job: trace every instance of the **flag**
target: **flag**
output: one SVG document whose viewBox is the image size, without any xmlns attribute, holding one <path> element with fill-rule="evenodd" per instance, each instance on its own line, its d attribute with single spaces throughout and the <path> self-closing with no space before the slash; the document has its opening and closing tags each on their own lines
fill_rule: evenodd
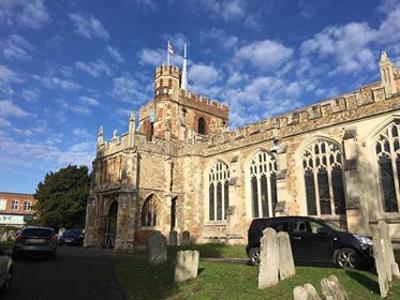
<svg viewBox="0 0 400 300">
<path fill-rule="evenodd" d="M 168 41 L 168 54 L 173 56 L 175 55 L 175 51 L 171 43 Z"/>
</svg>

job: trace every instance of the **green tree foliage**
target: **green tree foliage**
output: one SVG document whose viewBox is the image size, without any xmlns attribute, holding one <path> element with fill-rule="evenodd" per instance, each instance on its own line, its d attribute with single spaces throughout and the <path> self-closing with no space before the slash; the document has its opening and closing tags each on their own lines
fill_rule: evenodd
<svg viewBox="0 0 400 300">
<path fill-rule="evenodd" d="M 46 174 L 44 181 L 40 182 L 36 190 L 35 197 L 38 201 L 35 207 L 37 216 L 34 223 L 55 228 L 66 227 L 64 228 L 77 227 L 83 228 L 85 221 L 86 206 L 90 188 L 90 176 L 88 173 L 88 168 L 85 166 L 78 167 L 74 165 L 70 165 L 54 173 L 52 172 Z"/>
</svg>

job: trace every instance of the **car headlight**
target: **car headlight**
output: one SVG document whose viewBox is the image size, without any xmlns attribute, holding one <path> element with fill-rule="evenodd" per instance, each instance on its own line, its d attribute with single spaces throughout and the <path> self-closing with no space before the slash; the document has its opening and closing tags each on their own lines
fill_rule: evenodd
<svg viewBox="0 0 400 300">
<path fill-rule="evenodd" d="M 372 245 L 372 240 L 367 237 L 360 235 L 354 235 L 361 244 L 366 245 Z"/>
</svg>

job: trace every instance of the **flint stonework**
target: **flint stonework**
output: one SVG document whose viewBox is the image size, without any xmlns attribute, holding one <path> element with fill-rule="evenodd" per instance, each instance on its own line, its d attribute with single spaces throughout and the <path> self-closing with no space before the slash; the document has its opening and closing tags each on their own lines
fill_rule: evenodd
<svg viewBox="0 0 400 300">
<path fill-rule="evenodd" d="M 185 250 L 187 251 L 177 251 L 177 259 L 175 271 L 175 282 L 179 283 L 184 282 L 188 280 L 196 278 L 198 273 L 199 259 L 200 253 L 197 251 Z"/>
<path fill-rule="evenodd" d="M 260 262 L 258 280 L 258 288 L 263 289 L 279 284 L 279 247 L 276 230 L 270 228 L 266 228 L 263 232 L 263 236 L 260 241 Z"/>
<path fill-rule="evenodd" d="M 158 232 L 152 236 L 148 239 L 147 248 L 147 262 L 151 265 L 158 265 L 164 263 L 167 259 L 167 251 L 166 238 L 160 233 Z"/>
<path fill-rule="evenodd" d="M 295 275 L 295 267 L 291 245 L 289 236 L 287 232 L 282 232 L 277 233 L 277 237 L 279 246 L 279 274 L 280 280 L 285 280 L 283 279 L 289 278 Z"/>
</svg>

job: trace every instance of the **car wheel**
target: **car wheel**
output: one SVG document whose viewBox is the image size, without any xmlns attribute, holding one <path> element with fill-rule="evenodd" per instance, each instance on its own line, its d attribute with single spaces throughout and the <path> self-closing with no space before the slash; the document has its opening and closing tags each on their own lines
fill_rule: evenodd
<svg viewBox="0 0 400 300">
<path fill-rule="evenodd" d="M 11 267 L 9 271 L 2 287 L 2 292 L 8 292 L 10 288 L 13 272 L 13 268 Z"/>
<path fill-rule="evenodd" d="M 249 255 L 250 260 L 249 262 L 251 265 L 258 266 L 260 262 L 259 253 L 260 255 L 260 249 L 258 248 L 251 248 L 248 253 Z"/>
<path fill-rule="evenodd" d="M 346 268 L 353 269 L 358 268 L 360 260 L 357 251 L 351 248 L 342 248 L 335 251 L 335 261 L 336 265 L 340 268 Z"/>
</svg>

